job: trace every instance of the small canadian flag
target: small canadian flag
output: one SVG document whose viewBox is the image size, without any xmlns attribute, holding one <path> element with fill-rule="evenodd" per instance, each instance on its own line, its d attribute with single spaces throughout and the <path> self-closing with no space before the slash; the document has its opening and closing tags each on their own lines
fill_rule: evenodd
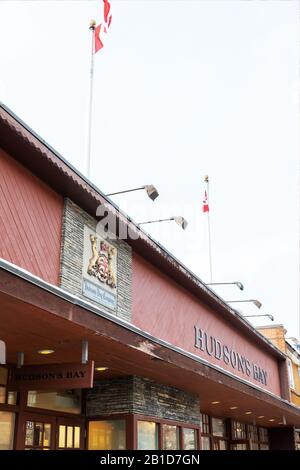
<svg viewBox="0 0 300 470">
<path fill-rule="evenodd" d="M 207 212 L 209 212 L 209 207 L 208 202 L 207 191 L 205 190 L 204 194 L 203 205 L 202 209 L 204 213 Z"/>
</svg>

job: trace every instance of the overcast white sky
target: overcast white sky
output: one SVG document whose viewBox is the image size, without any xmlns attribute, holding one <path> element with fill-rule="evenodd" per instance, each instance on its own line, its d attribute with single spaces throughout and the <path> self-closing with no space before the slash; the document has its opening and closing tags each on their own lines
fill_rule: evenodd
<svg viewBox="0 0 300 470">
<path fill-rule="evenodd" d="M 204 189 L 203 176 L 210 176 L 210 208 L 214 281 L 242 281 L 246 287 L 242 293 L 234 285 L 215 288 L 224 299 L 259 299 L 263 305 L 260 311 L 252 304 L 235 304 L 245 315 L 270 313 L 275 316 L 275 322 L 285 324 L 289 336 L 299 336 L 299 22 L 299 2 L 295 0 L 193 0 L 111 0 L 113 20 L 105 48 L 95 55 L 95 83 L 92 155 L 92 181 L 106 193 L 147 184 L 156 184 L 161 196 L 153 203 L 141 192 L 115 197 L 114 201 L 137 221 L 180 215 L 184 215 L 190 224 L 185 232 L 170 222 L 149 226 L 148 232 L 207 283 L 209 279 L 207 221 L 201 207 Z M 101 17 L 102 4 L 101 0 L 0 0 L 0 99 L 77 168 L 83 172 L 86 141 L 90 47 L 89 19 Z M 253 324 L 271 324 L 267 318 L 258 319 Z"/>
</svg>

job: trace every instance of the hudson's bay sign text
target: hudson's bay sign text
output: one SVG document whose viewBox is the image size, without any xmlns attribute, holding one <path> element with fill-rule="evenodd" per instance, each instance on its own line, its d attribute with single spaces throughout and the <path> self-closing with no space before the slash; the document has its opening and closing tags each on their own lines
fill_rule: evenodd
<svg viewBox="0 0 300 470">
<path fill-rule="evenodd" d="M 246 376 L 264 385 L 267 385 L 267 371 L 262 368 L 245 357 L 238 352 L 231 348 L 214 337 L 206 333 L 204 330 L 197 326 L 195 326 L 195 348 L 207 353 L 210 356 L 215 358 L 226 365 L 240 372 Z"/>
</svg>

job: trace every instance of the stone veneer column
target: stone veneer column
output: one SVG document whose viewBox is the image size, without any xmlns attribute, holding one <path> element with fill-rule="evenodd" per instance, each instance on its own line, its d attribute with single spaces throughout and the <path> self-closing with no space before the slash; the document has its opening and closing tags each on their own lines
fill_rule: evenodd
<svg viewBox="0 0 300 470">
<path fill-rule="evenodd" d="M 147 378 L 138 377 L 133 377 L 98 381 L 95 385 L 93 389 L 87 391 L 86 400 L 86 412 L 87 416 L 107 415 L 131 413 L 139 414 L 168 420 L 172 420 L 189 424 L 200 425 L 200 412 L 199 397 L 194 395 L 167 385 L 156 382 Z"/>
<path fill-rule="evenodd" d="M 65 203 L 63 221 L 61 249 L 61 262 L 60 285 L 62 288 L 80 297 L 87 301 L 96 305 L 104 311 L 115 315 L 128 321 L 131 320 L 132 290 L 132 251 L 130 246 L 123 240 L 108 240 L 110 244 L 114 245 L 117 249 L 117 306 L 116 310 L 112 310 L 82 295 L 82 272 L 83 254 L 84 226 L 87 226 L 95 232 L 97 221 L 69 199 L 65 199 Z"/>
</svg>

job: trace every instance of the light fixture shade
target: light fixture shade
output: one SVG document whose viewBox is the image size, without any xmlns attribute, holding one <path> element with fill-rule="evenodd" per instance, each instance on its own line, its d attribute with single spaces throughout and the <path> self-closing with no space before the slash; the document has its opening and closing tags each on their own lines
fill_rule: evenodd
<svg viewBox="0 0 300 470">
<path fill-rule="evenodd" d="M 184 217 L 180 216 L 176 217 L 174 217 L 174 221 L 180 226 L 181 226 L 182 229 L 185 230 L 188 224 L 188 223 Z"/>
<path fill-rule="evenodd" d="M 274 318 L 273 315 L 268 315 L 268 316 L 272 322 L 273 320 L 274 322 Z"/>
<path fill-rule="evenodd" d="M 253 299 L 253 303 L 257 306 L 256 307 L 260 309 L 262 305 L 263 304 L 259 301 L 255 299 L 254 301 Z"/>
<path fill-rule="evenodd" d="M 154 186 L 155 185 L 147 185 L 146 184 L 145 189 L 150 199 L 154 201 L 159 195 L 158 191 L 157 190 Z"/>
<path fill-rule="evenodd" d="M 240 290 L 244 290 L 244 287 L 242 283 L 241 282 L 237 282 L 235 283 Z"/>
</svg>

